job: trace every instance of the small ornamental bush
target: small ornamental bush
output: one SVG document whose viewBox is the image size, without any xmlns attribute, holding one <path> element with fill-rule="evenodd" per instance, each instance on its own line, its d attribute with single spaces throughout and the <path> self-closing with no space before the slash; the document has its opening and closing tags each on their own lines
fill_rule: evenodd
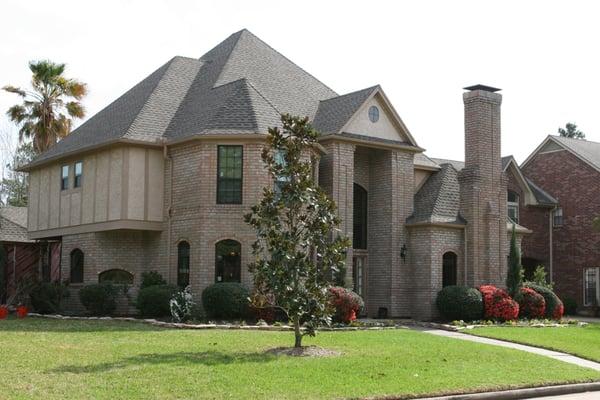
<svg viewBox="0 0 600 400">
<path fill-rule="evenodd" d="M 192 317 L 192 313 L 194 305 L 193 297 L 191 291 L 191 286 L 187 286 L 183 291 L 178 292 L 174 294 L 170 301 L 170 307 L 171 315 L 174 321 L 179 323 L 188 321 Z"/>
<path fill-rule="evenodd" d="M 164 279 L 161 274 L 155 271 L 148 271 L 150 272 L 146 272 L 142 273 L 142 279 L 140 287 L 140 289 L 143 289 L 150 286 L 166 285 L 167 283 Z"/>
<path fill-rule="evenodd" d="M 355 320 L 362 310 L 364 306 L 364 301 L 359 295 L 354 292 L 343 287 L 332 287 L 329 289 L 331 296 L 330 304 L 334 307 L 335 311 L 332 319 L 336 322 L 349 323 Z"/>
<path fill-rule="evenodd" d="M 476 289 L 463 286 L 446 286 L 438 294 L 436 300 L 437 307 L 441 315 L 448 320 L 461 320 L 465 321 L 480 320 L 483 316 L 484 305 L 481 293 Z"/>
<path fill-rule="evenodd" d="M 511 298 L 505 290 L 496 287 L 492 285 L 483 285 L 478 288 L 482 295 L 484 304 L 484 318 L 488 319 L 504 321 L 508 321 L 517 319 L 519 314 L 519 304 Z"/>
<path fill-rule="evenodd" d="M 227 282 L 213 284 L 205 289 L 202 294 L 202 301 L 204 309 L 210 318 L 235 319 L 241 319 L 247 317 L 249 313 L 249 299 L 250 293 L 248 289 L 240 283 Z"/>
<path fill-rule="evenodd" d="M 136 306 L 139 311 L 141 316 L 146 317 L 166 317 L 171 316 L 171 311 L 170 302 L 174 295 L 179 291 L 178 287 L 170 285 L 152 285 L 139 290 L 136 302 Z"/>
<path fill-rule="evenodd" d="M 83 305 L 90 314 L 96 316 L 104 316 L 112 314 L 116 308 L 116 297 L 118 292 L 118 288 L 109 283 L 103 283 L 86 285 L 79 290 L 79 294 L 80 300 Z"/>
<path fill-rule="evenodd" d="M 37 312 L 41 314 L 54 314 L 59 313 L 62 299 L 68 297 L 70 294 L 66 285 L 58 282 L 53 283 L 47 282 L 39 282 L 30 291 L 29 295 L 32 307 Z"/>
<path fill-rule="evenodd" d="M 521 287 L 516 297 L 516 299 L 519 304 L 519 318 L 536 319 L 542 319 L 545 315 L 546 303 L 544 297 L 531 288 Z"/>
<path fill-rule="evenodd" d="M 535 284 L 536 283 L 526 282 L 525 287 L 532 289 L 543 297 L 546 305 L 545 310 L 545 317 L 558 320 L 562 319 L 564 311 L 564 307 L 561 300 L 558 297 L 552 290 L 547 287 Z"/>
</svg>

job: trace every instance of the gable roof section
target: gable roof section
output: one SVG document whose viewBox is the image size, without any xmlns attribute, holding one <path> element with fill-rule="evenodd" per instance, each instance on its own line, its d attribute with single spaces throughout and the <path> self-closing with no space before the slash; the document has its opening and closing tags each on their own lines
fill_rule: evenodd
<svg viewBox="0 0 600 400">
<path fill-rule="evenodd" d="M 439 171 L 430 176 L 418 192 L 414 195 L 414 212 L 407 220 L 407 224 L 457 224 L 464 225 L 466 222 L 459 213 L 460 195 L 460 188 L 456 169 L 451 164 L 443 163 Z"/>
<path fill-rule="evenodd" d="M 378 88 L 380 86 L 375 86 L 343 95 L 320 101 L 315 117 L 312 124 L 315 129 L 324 135 L 341 133 L 343 128 L 357 111 Z"/>
<path fill-rule="evenodd" d="M 580 159 L 588 164 L 596 170 L 600 171 L 600 143 L 586 140 L 561 137 L 559 136 L 549 135 L 530 155 L 523 163 L 522 167 L 528 164 L 548 143 L 552 142 L 564 149 L 570 152 Z"/>
</svg>

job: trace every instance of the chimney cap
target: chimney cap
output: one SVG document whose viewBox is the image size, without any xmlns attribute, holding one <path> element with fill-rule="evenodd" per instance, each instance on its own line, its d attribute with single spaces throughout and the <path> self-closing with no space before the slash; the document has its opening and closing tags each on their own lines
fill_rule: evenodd
<svg viewBox="0 0 600 400">
<path fill-rule="evenodd" d="M 462 88 L 465 90 L 473 91 L 475 90 L 479 90 L 491 92 L 493 93 L 501 90 L 501 89 L 479 84 L 475 85 Z"/>
</svg>

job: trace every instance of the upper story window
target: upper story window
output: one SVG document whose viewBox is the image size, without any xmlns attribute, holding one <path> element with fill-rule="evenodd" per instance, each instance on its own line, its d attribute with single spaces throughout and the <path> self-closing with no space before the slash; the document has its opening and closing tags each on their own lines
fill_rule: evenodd
<svg viewBox="0 0 600 400">
<path fill-rule="evenodd" d="M 242 204 L 242 181 L 243 159 L 243 146 L 239 145 L 219 145 L 218 150 L 217 183 L 217 204 Z"/>
<path fill-rule="evenodd" d="M 274 160 L 277 165 L 282 168 L 286 166 L 285 153 L 283 150 L 278 150 L 274 155 Z M 289 181 L 289 178 L 284 176 L 277 176 L 275 179 L 275 193 L 280 194 L 282 189 L 285 183 Z"/>
<path fill-rule="evenodd" d="M 64 164 L 61 168 L 61 190 L 67 190 L 69 187 L 69 166 Z"/>
<path fill-rule="evenodd" d="M 363 187 L 355 183 L 354 182 L 353 189 L 353 249 L 367 249 L 368 225 L 368 193 Z"/>
<path fill-rule="evenodd" d="M 519 223 L 519 194 L 513 191 L 509 190 L 507 195 L 508 217 L 516 223 Z"/>
<path fill-rule="evenodd" d="M 78 188 L 81 187 L 82 181 L 82 170 L 83 166 L 81 161 L 75 163 L 74 168 L 74 188 Z"/>
<path fill-rule="evenodd" d="M 563 226 L 564 221 L 563 220 L 563 209 L 560 207 L 559 207 L 555 209 L 553 213 L 553 225 L 554 227 L 558 227 Z"/>
<path fill-rule="evenodd" d="M 371 106 L 368 111 L 368 114 L 370 121 L 374 123 L 378 121 L 379 119 L 379 109 L 375 106 Z"/>
</svg>

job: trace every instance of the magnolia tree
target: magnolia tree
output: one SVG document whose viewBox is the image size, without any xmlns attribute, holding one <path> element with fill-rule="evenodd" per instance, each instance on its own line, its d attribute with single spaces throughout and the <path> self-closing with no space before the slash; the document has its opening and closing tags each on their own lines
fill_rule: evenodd
<svg viewBox="0 0 600 400">
<path fill-rule="evenodd" d="M 252 248 L 256 260 L 248 267 L 253 274 L 255 291 L 251 299 L 255 308 L 274 307 L 284 311 L 293 325 L 295 334 L 295 347 L 301 347 L 303 335 L 314 336 L 317 325 L 331 323 L 332 310 L 329 304 L 330 279 L 343 268 L 350 241 L 340 234 L 338 228 L 340 220 L 336 213 L 336 205 L 315 182 L 312 174 L 314 159 L 313 152 L 316 147 L 318 134 L 310 125 L 307 118 L 293 117 L 286 114 L 281 117 L 283 129 L 270 128 L 267 143 L 262 153 L 262 158 L 273 180 L 273 186 L 264 188 L 262 200 L 245 217 L 245 221 L 256 230 L 257 239 Z"/>
</svg>

